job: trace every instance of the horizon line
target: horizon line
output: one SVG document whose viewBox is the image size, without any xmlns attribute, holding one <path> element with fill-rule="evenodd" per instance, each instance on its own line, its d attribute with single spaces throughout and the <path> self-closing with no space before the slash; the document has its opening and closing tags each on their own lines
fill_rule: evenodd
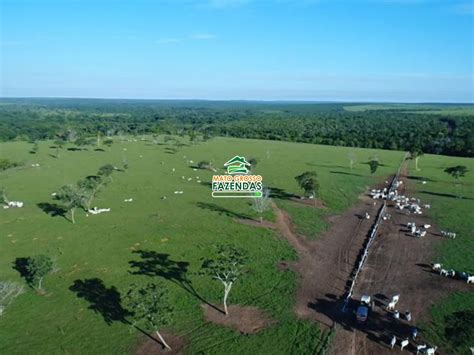
<svg viewBox="0 0 474 355">
<path fill-rule="evenodd" d="M 334 103 L 354 103 L 359 104 L 366 103 L 389 104 L 447 104 L 470 105 L 474 105 L 474 100 L 469 102 L 464 101 L 401 101 L 395 99 L 379 100 L 344 100 L 340 99 L 330 100 L 304 99 L 241 99 L 237 98 L 233 99 L 203 98 L 142 98 L 120 97 L 93 97 L 71 96 L 0 96 L 0 100 L 11 99 L 48 99 L 71 100 L 107 100 L 118 101 L 122 100 L 129 101 L 192 101 L 215 102 L 250 102 L 273 103 L 311 103 L 315 104 Z"/>
</svg>

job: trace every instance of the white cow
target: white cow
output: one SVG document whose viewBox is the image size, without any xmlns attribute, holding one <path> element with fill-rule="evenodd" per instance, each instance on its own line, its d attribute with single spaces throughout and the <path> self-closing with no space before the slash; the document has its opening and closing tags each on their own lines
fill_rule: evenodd
<svg viewBox="0 0 474 355">
<path fill-rule="evenodd" d="M 427 344 L 423 344 L 421 345 L 417 345 L 417 350 L 416 354 L 419 354 L 419 352 L 424 352 L 427 348 Z"/>
<path fill-rule="evenodd" d="M 401 350 L 402 352 L 404 348 L 409 344 L 409 340 L 407 339 L 406 339 L 402 341 L 401 344 Z"/>
<path fill-rule="evenodd" d="M 391 339 L 391 344 L 390 342 L 391 348 L 392 350 L 396 344 L 396 341 L 397 339 L 395 335 L 393 335 Z"/>
<path fill-rule="evenodd" d="M 438 271 L 442 268 L 442 264 L 440 263 L 434 263 L 432 267 L 432 270 L 437 271 Z"/>
<path fill-rule="evenodd" d="M 474 283 L 474 276 L 468 276 L 467 280 L 465 281 L 468 283 Z"/>
</svg>

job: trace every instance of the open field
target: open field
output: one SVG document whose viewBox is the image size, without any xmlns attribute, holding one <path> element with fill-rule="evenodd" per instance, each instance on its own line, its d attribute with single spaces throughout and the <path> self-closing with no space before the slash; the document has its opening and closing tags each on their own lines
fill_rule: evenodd
<svg viewBox="0 0 474 355">
<path fill-rule="evenodd" d="M 329 214 L 340 213 L 354 203 L 361 192 L 376 180 L 393 172 L 400 162 L 402 152 L 355 149 L 360 163 L 377 154 L 383 164 L 372 179 L 367 164 L 357 163 L 351 173 L 346 155 L 353 149 L 266 141 L 230 139 L 215 139 L 195 146 L 184 146 L 173 155 L 166 145 L 158 145 L 145 141 L 114 143 L 110 151 L 61 151 L 59 160 L 50 156 L 54 151 L 48 142 L 40 142 L 37 155 L 28 154 L 32 145 L 19 142 L 0 144 L 0 156 L 26 163 L 21 167 L 2 173 L 1 184 L 6 187 L 10 199 L 25 201 L 25 208 L 0 211 L 2 257 L 0 261 L 1 279 L 21 281 L 20 276 L 11 266 L 16 258 L 45 253 L 54 257 L 59 270 L 45 279 L 46 295 L 40 296 L 29 290 L 18 298 L 0 319 L 2 336 L 0 353 L 28 353 L 32 348 L 37 353 L 129 353 L 134 347 L 139 336 L 126 325 L 111 318 L 103 294 L 124 293 L 131 283 L 150 281 L 148 277 L 130 274 L 129 261 L 140 260 L 138 250 L 148 250 L 169 255 L 169 260 L 189 262 L 188 277 L 199 296 L 213 303 L 218 303 L 221 295 L 220 285 L 195 273 L 199 268 L 201 259 L 210 245 L 225 241 L 247 249 L 250 255 L 249 273 L 236 285 L 230 296 L 230 304 L 253 305 L 267 312 L 276 323 L 259 333 L 249 336 L 241 336 L 234 331 L 204 322 L 199 299 L 185 290 L 181 282 L 165 279 L 175 311 L 171 329 L 189 341 L 188 352 L 225 353 L 247 352 L 300 353 L 315 350 L 322 334 L 314 323 L 297 319 L 293 311 L 296 282 L 294 273 L 277 271 L 276 264 L 281 260 L 295 260 L 296 252 L 273 231 L 235 223 L 234 218 L 256 217 L 245 200 L 211 200 L 209 186 L 195 182 L 196 175 L 204 182 L 210 181 L 211 172 L 202 170 L 194 171 L 186 161 L 212 160 L 218 167 L 235 154 L 258 158 L 256 172 L 263 175 L 266 186 L 280 189 L 282 199 L 289 194 L 301 194 L 293 177 L 308 169 L 319 173 L 322 198 Z M 115 172 L 111 183 L 100 194 L 93 205 L 112 208 L 111 213 L 88 217 L 78 212 L 75 226 L 60 216 L 52 217 L 37 206 L 41 203 L 54 203 L 50 195 L 62 185 L 74 182 L 96 172 L 101 165 L 108 163 L 119 165 L 125 157 L 131 167 L 126 172 Z M 69 289 L 75 280 L 96 279 L 86 293 L 93 302 L 88 302 Z M 290 210 L 296 221 L 307 219 L 307 206 Z M 174 190 L 184 190 L 184 195 L 173 195 Z M 124 198 L 134 198 L 133 203 L 123 203 Z M 194 178 L 189 182 L 181 179 L 182 175 Z M 41 167 L 31 167 L 31 163 L 39 163 Z"/>
<path fill-rule="evenodd" d="M 344 106 L 344 110 L 351 112 L 379 111 L 394 110 L 404 111 L 408 113 L 429 114 L 455 116 L 470 116 L 474 115 L 474 107 L 471 105 L 447 105 L 435 104 L 437 105 L 429 104 L 403 104 L 399 103 L 395 104 L 388 104 L 357 104 Z"/>
</svg>

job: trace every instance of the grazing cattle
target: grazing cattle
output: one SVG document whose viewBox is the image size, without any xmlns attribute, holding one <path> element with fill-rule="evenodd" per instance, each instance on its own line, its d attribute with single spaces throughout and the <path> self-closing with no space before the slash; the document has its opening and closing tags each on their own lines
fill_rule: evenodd
<svg viewBox="0 0 474 355">
<path fill-rule="evenodd" d="M 417 350 L 416 354 L 419 354 L 419 352 L 424 352 L 427 348 L 427 344 L 423 344 L 421 345 L 417 345 Z"/>
<path fill-rule="evenodd" d="M 407 321 L 411 321 L 412 319 L 411 312 L 407 311 L 406 311 L 404 315 L 405 315 L 405 318 Z"/>
<path fill-rule="evenodd" d="M 407 339 L 406 339 L 402 341 L 401 344 L 401 350 L 402 352 L 404 348 L 409 344 L 409 340 Z"/>
<path fill-rule="evenodd" d="M 434 355 L 437 349 L 437 346 L 436 346 L 429 348 L 425 349 L 425 354 L 428 355 Z"/>
<path fill-rule="evenodd" d="M 429 224 L 424 224 L 423 227 L 424 229 L 428 229 L 432 226 Z"/>
<path fill-rule="evenodd" d="M 395 310 L 393 314 L 393 316 L 395 319 L 399 319 L 400 317 L 400 312 L 397 310 Z"/>
<path fill-rule="evenodd" d="M 430 207 L 430 204 L 425 204 L 424 207 L 426 209 L 430 209 L 431 205 Z"/>
<path fill-rule="evenodd" d="M 167 196 L 165 195 L 161 197 L 162 200 L 166 200 L 167 198 Z"/>
<path fill-rule="evenodd" d="M 100 209 L 96 207 L 92 208 L 94 209 L 88 209 L 88 212 L 94 215 L 100 214 L 106 212 L 110 212 L 111 209 L 109 208 L 104 208 Z"/>
<path fill-rule="evenodd" d="M 418 332 L 417 328 L 413 328 L 411 333 L 412 337 L 412 340 L 415 340 L 418 334 Z"/>
<path fill-rule="evenodd" d="M 390 311 L 394 310 L 394 308 L 396 304 L 396 302 L 392 301 L 391 302 L 390 301 L 386 307 L 387 310 Z"/>
<path fill-rule="evenodd" d="M 474 283 L 474 276 L 468 276 L 466 282 L 469 283 Z"/>
<path fill-rule="evenodd" d="M 432 270 L 437 271 L 439 271 L 441 269 L 442 265 L 441 263 L 434 263 L 432 267 Z"/>
<path fill-rule="evenodd" d="M 395 304 L 398 303 L 400 296 L 401 295 L 394 295 L 392 298 L 392 302 L 395 302 Z"/>
<path fill-rule="evenodd" d="M 446 276 L 447 278 L 448 274 L 448 271 L 445 269 L 440 269 L 440 275 L 442 276 Z"/>
<path fill-rule="evenodd" d="M 448 270 L 448 271 L 446 276 L 454 278 L 455 276 L 455 270 L 452 269 Z"/>
<path fill-rule="evenodd" d="M 392 350 L 396 344 L 396 341 L 397 339 L 395 335 L 393 335 L 391 339 L 391 343 L 390 344 Z"/>
<path fill-rule="evenodd" d="M 133 202 L 133 198 L 127 198 L 129 199 L 124 199 L 124 202 Z"/>
<path fill-rule="evenodd" d="M 370 216 L 367 211 L 365 214 L 365 219 L 370 219 Z"/>
</svg>

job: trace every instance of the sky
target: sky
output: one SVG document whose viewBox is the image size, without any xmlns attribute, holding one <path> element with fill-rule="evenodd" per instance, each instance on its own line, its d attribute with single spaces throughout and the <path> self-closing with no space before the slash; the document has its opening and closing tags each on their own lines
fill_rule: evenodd
<svg viewBox="0 0 474 355">
<path fill-rule="evenodd" d="M 0 97 L 51 97 L 252 100 L 362 101 L 401 102 L 474 102 L 473 62 L 474 58 L 474 0 L 40 0 L 0 0 Z"/>
</svg>

